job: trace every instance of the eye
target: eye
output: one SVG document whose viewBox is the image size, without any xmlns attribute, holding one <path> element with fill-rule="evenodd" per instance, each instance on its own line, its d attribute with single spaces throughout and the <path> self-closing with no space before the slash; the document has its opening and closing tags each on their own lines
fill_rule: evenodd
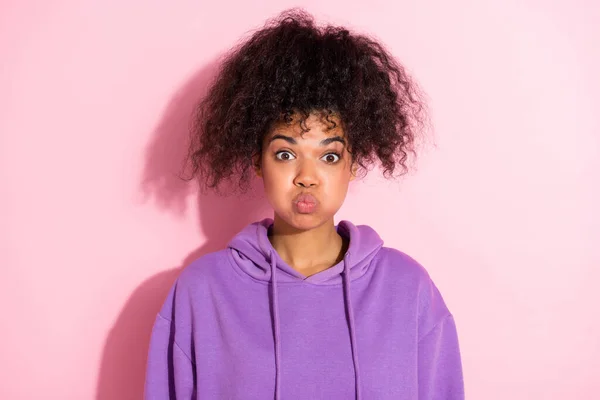
<svg viewBox="0 0 600 400">
<path fill-rule="evenodd" d="M 287 161 L 295 159 L 295 157 L 291 152 L 287 151 L 278 151 L 275 156 L 278 160 L 283 161 Z"/>
<path fill-rule="evenodd" d="M 326 162 L 332 164 L 337 163 L 340 159 L 341 158 L 338 154 L 334 153 L 328 153 L 321 159 L 325 161 Z"/>
</svg>

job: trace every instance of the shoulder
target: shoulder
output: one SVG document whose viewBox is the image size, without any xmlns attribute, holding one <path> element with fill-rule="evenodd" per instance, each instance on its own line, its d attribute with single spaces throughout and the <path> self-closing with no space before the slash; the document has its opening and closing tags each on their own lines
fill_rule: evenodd
<svg viewBox="0 0 600 400">
<path fill-rule="evenodd" d="M 212 286 L 230 278 L 231 271 L 229 257 L 230 257 L 228 248 L 214 252 L 208 253 L 198 258 L 191 262 L 180 272 L 171 288 L 169 293 L 160 313 L 165 319 L 171 319 L 173 313 L 176 308 L 185 308 L 197 303 L 202 302 L 202 298 L 210 295 L 210 290 Z"/>
<path fill-rule="evenodd" d="M 416 283 L 426 283 L 431 281 L 430 275 L 423 265 L 407 254 L 394 248 L 386 247 L 382 247 L 377 256 L 377 270 L 381 273 L 385 274 L 388 278 L 394 279 L 395 278 Z"/>
<path fill-rule="evenodd" d="M 229 266 L 230 249 L 223 249 L 215 252 L 208 253 L 192 261 L 182 270 L 177 279 L 177 283 L 184 286 L 193 285 L 219 278 L 221 274 L 225 273 Z"/>
<path fill-rule="evenodd" d="M 405 253 L 396 249 L 383 247 L 380 251 L 378 266 L 376 266 L 377 272 L 381 277 L 383 281 L 389 285 L 390 290 L 394 291 L 403 297 L 406 296 L 416 309 L 418 314 L 419 324 L 422 331 L 426 331 L 451 314 L 441 293 L 428 272 L 425 267 L 413 258 Z"/>
</svg>

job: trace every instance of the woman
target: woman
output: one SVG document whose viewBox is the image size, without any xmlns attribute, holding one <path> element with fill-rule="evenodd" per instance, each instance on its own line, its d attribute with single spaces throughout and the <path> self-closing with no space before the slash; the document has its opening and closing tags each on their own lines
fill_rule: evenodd
<svg viewBox="0 0 600 400">
<path fill-rule="evenodd" d="M 199 109 L 189 154 L 195 176 L 201 177 L 209 188 L 219 189 L 224 182 L 236 181 L 245 190 L 253 172 L 263 179 L 266 197 L 274 210 L 274 217 L 250 225 L 233 238 L 226 249 L 201 257 L 181 272 L 156 320 L 150 345 L 145 398 L 153 399 L 464 399 L 460 356 L 454 319 L 426 271 L 405 253 L 386 247 L 373 229 L 343 221 L 336 226 L 333 218 L 343 203 L 350 180 L 376 162 L 389 177 L 404 169 L 420 124 L 422 107 L 414 85 L 402 68 L 377 42 L 339 27 L 319 27 L 302 11 L 290 10 L 268 24 L 230 54 Z"/>
</svg>

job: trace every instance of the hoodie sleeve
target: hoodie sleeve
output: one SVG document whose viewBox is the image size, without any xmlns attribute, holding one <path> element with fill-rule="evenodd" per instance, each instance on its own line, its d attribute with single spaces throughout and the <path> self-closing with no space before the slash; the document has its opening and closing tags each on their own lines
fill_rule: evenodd
<svg viewBox="0 0 600 400">
<path fill-rule="evenodd" d="M 419 400 L 464 400 L 464 393 L 462 368 L 456 327 L 452 315 L 447 315 L 419 340 L 418 347 L 418 370 Z"/>
<path fill-rule="evenodd" d="M 173 288 L 161 312 L 157 317 L 153 329 L 149 348 L 144 395 L 144 400 L 184 400 L 195 399 L 196 386 L 195 377 L 195 365 L 192 357 L 191 330 L 174 322 L 175 312 L 171 312 L 175 307 L 175 291 Z M 165 312 L 170 315 L 164 316 Z"/>
</svg>

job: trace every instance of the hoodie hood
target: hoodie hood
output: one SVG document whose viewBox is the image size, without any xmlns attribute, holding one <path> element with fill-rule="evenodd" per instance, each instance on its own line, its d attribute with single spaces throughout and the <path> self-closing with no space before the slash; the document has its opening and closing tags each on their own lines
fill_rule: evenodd
<svg viewBox="0 0 600 400">
<path fill-rule="evenodd" d="M 371 261 L 383 245 L 383 241 L 371 227 L 364 225 L 355 226 L 350 221 L 341 221 L 336 227 L 337 232 L 342 236 L 349 239 L 349 248 L 341 262 L 319 273 L 306 277 L 294 269 L 281 259 L 269 241 L 268 235 L 273 223 L 273 219 L 268 218 L 248 225 L 232 239 L 228 246 L 233 250 L 233 257 L 238 267 L 255 279 L 269 282 L 271 280 L 272 262 L 274 264 L 278 282 L 284 282 L 305 281 L 310 283 L 327 285 L 343 283 L 343 274 L 348 263 L 350 280 L 354 280 L 364 275 L 368 269 Z"/>
<path fill-rule="evenodd" d="M 269 282 L 271 289 L 270 299 L 275 352 L 275 387 L 274 400 L 281 400 L 281 339 L 278 292 L 278 282 L 292 282 L 305 281 L 319 285 L 343 285 L 344 305 L 348 319 L 348 326 L 355 377 L 355 400 L 361 400 L 361 385 L 360 366 L 358 356 L 354 311 L 352 305 L 351 281 L 364 275 L 383 243 L 381 239 L 373 229 L 367 226 L 355 226 L 347 221 L 341 221 L 336 227 L 337 232 L 349 240 L 349 247 L 341 262 L 319 273 L 306 277 L 295 270 L 282 260 L 270 243 L 268 235 L 273 223 L 273 219 L 266 219 L 249 225 L 233 238 L 229 245 L 236 265 L 253 278 L 259 280 Z"/>
</svg>

